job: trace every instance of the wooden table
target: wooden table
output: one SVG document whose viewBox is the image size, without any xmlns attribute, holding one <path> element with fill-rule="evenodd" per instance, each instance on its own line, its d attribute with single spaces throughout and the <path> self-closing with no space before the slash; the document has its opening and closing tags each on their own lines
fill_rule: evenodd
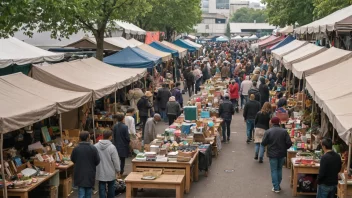
<svg viewBox="0 0 352 198">
<path fill-rule="evenodd" d="M 74 165 L 74 164 L 72 161 L 68 161 L 68 165 L 60 165 L 55 168 L 60 171 L 60 182 L 59 191 L 59 195 L 62 195 L 62 197 L 67 197 L 73 192 L 72 189 L 72 178 L 74 170 L 73 171 Z"/>
<path fill-rule="evenodd" d="M 297 192 L 298 175 L 301 174 L 319 174 L 319 169 L 320 165 L 318 166 L 316 166 L 296 164 L 295 163 L 296 158 L 292 158 L 291 161 L 292 162 L 291 169 L 291 178 L 292 194 L 295 198 L 298 195 L 316 195 L 316 193 L 314 192 Z"/>
<path fill-rule="evenodd" d="M 166 162 L 146 161 L 140 161 L 133 159 L 132 162 L 132 171 L 135 172 L 137 171 L 137 168 L 170 168 L 181 169 L 185 169 L 186 174 L 185 175 L 185 192 L 189 194 L 191 183 L 191 179 L 192 175 L 191 174 L 191 169 L 193 165 L 193 175 L 194 181 L 198 181 L 198 176 L 199 172 L 198 167 L 198 162 L 199 164 L 198 157 L 199 153 L 197 152 L 189 162 Z"/>
<path fill-rule="evenodd" d="M 8 197 L 13 196 L 19 197 L 22 198 L 28 198 L 28 193 L 42 184 L 46 181 L 50 179 L 56 175 L 59 171 L 58 170 L 54 170 L 56 171 L 52 173 L 47 176 L 43 177 L 37 177 L 38 181 L 35 183 L 33 183 L 29 186 L 25 188 L 12 189 L 8 189 L 7 191 Z M 0 197 L 4 196 L 3 195 L 3 190 L 0 190 Z"/>
<path fill-rule="evenodd" d="M 183 198 L 184 190 L 184 175 L 160 175 L 160 177 L 154 180 L 142 180 L 143 173 L 136 172 L 132 172 L 125 178 L 126 186 L 126 198 L 131 198 L 133 193 L 133 196 L 136 196 L 137 191 L 135 191 L 139 188 L 143 188 L 162 189 L 175 189 L 176 191 L 176 198 Z"/>
<path fill-rule="evenodd" d="M 291 159 L 296 157 L 296 155 L 298 151 L 293 151 L 295 150 L 288 149 L 287 151 L 286 164 L 286 168 L 289 168 L 290 170 L 291 166 Z"/>
</svg>

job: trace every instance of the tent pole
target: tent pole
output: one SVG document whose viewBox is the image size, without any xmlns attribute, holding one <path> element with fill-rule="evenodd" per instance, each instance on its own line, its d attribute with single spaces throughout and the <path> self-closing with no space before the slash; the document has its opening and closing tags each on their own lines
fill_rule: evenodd
<svg viewBox="0 0 352 198">
<path fill-rule="evenodd" d="M 59 114 L 60 118 L 59 116 L 59 126 L 61 141 L 63 137 L 62 136 L 62 129 L 63 131 L 62 126 L 62 114 Z"/>
<path fill-rule="evenodd" d="M 114 103 L 114 107 L 115 115 L 117 112 L 117 106 L 116 108 L 117 98 L 116 100 L 117 96 L 117 92 L 116 90 L 114 96 L 115 100 Z"/>
<path fill-rule="evenodd" d="M 351 132 L 348 137 L 348 143 L 349 147 L 348 156 L 347 171 L 347 174 L 350 175 L 349 170 L 351 169 L 349 168 L 351 164 L 351 153 L 352 149 L 351 140 Z"/>
<path fill-rule="evenodd" d="M 92 95 L 92 105 L 91 109 L 92 113 L 91 111 L 92 117 L 93 126 L 92 124 L 93 127 L 94 139 L 93 143 L 95 143 L 96 139 L 95 125 L 94 114 L 94 100 Z"/>
<path fill-rule="evenodd" d="M 335 134 L 336 130 L 334 127 L 332 137 L 332 142 L 334 143 L 335 138 Z"/>
<path fill-rule="evenodd" d="M 315 109 L 314 106 L 315 108 L 315 103 L 313 99 L 312 101 L 312 111 L 311 122 L 311 126 L 310 126 L 312 129 L 314 119 L 313 118 L 315 111 L 314 113 Z"/>
<path fill-rule="evenodd" d="M 6 181 L 5 177 L 5 173 L 4 169 L 5 169 L 4 165 L 3 152 L 3 133 L 1 133 L 1 138 L 0 142 L 1 150 L 0 149 L 1 155 L 0 153 L 1 157 L 1 174 L 3 182 L 4 190 L 3 189 L 3 194 L 4 198 L 8 198 L 7 192 Z"/>
</svg>

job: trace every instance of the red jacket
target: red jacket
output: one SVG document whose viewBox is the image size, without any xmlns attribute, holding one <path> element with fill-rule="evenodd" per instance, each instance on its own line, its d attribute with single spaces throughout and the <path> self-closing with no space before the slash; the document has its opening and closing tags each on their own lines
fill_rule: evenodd
<svg viewBox="0 0 352 198">
<path fill-rule="evenodd" d="M 230 99 L 238 99 L 239 97 L 239 86 L 237 82 L 234 84 L 230 84 L 229 87 L 229 93 Z"/>
</svg>

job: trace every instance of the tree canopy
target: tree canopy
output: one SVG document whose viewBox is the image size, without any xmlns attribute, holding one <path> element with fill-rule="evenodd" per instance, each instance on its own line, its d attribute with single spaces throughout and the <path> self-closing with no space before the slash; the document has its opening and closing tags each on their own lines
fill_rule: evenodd
<svg viewBox="0 0 352 198">
<path fill-rule="evenodd" d="M 106 29 L 111 22 L 115 20 L 125 20 L 130 21 L 136 18 L 137 16 L 142 15 L 151 10 L 152 6 L 147 0 L 49 0 L 7 0 L 1 1 L 0 20 L 0 24 L 5 24 L 6 28 L 2 29 L 0 27 L 0 36 L 4 36 L 11 35 L 19 29 L 24 30 L 29 36 L 34 30 L 41 31 L 51 31 L 51 36 L 54 38 L 67 37 L 82 30 L 91 32 L 95 37 L 97 44 L 97 48 L 96 57 L 102 61 L 103 55 L 103 46 L 104 36 Z"/>
<path fill-rule="evenodd" d="M 313 13 L 314 9 L 313 0 L 261 0 L 262 3 L 266 5 L 265 11 L 268 17 L 268 22 L 273 25 L 283 27 L 287 25 L 292 25 L 296 23 L 296 22 L 301 25 L 307 24 L 313 20 Z"/>
<path fill-rule="evenodd" d="M 153 5 L 152 10 L 145 15 L 141 15 L 137 17 L 134 21 L 137 25 L 143 29 L 151 31 L 166 31 L 166 37 L 170 40 L 174 32 L 189 32 L 193 31 L 193 27 L 198 23 L 201 22 L 201 17 L 200 0 L 161 0 L 148 0 Z"/>
<path fill-rule="evenodd" d="M 231 16 L 230 20 L 231 22 L 246 23 L 252 23 L 255 21 L 258 23 L 262 23 L 266 22 L 267 17 L 265 12 L 264 10 L 249 8 L 244 7 L 239 9 Z"/>
<path fill-rule="evenodd" d="M 314 0 L 313 3 L 315 8 L 314 11 L 314 15 L 316 19 L 325 17 L 326 16 L 334 12 L 350 5 L 352 5 L 352 0 Z"/>
</svg>

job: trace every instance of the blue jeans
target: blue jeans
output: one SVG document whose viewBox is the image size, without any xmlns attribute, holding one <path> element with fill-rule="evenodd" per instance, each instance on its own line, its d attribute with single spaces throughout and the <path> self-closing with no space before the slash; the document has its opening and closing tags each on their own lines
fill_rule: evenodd
<svg viewBox="0 0 352 198">
<path fill-rule="evenodd" d="M 92 197 L 92 193 L 93 189 L 92 187 L 78 187 L 78 198 L 90 198 Z"/>
<path fill-rule="evenodd" d="M 236 99 L 231 99 L 232 104 L 235 111 L 236 112 L 238 112 L 238 100 Z"/>
<path fill-rule="evenodd" d="M 166 110 L 164 109 L 160 109 L 160 115 L 163 121 L 165 122 L 169 121 L 168 120 L 166 113 Z"/>
<path fill-rule="evenodd" d="M 261 145 L 261 143 L 255 143 L 255 155 L 257 156 L 259 152 L 259 158 L 263 158 L 264 154 L 264 150 L 265 150 L 264 146 Z"/>
<path fill-rule="evenodd" d="M 241 101 L 241 105 L 243 109 L 245 105 L 249 100 L 249 96 L 247 95 L 242 95 Z"/>
<path fill-rule="evenodd" d="M 115 190 L 114 183 L 115 185 L 115 180 L 111 181 L 99 181 L 99 198 L 114 198 L 115 196 Z M 108 188 L 108 192 L 106 194 L 106 187 Z"/>
<path fill-rule="evenodd" d="M 282 179 L 282 167 L 284 163 L 284 158 L 269 158 L 271 172 L 272 182 L 275 191 L 276 190 L 280 190 L 280 186 Z"/>
<path fill-rule="evenodd" d="M 255 124 L 255 120 L 253 119 L 248 119 L 250 120 L 246 120 L 247 132 L 247 140 L 250 140 L 252 137 L 252 131 L 254 130 Z"/>
<path fill-rule="evenodd" d="M 223 137 L 223 141 L 230 140 L 230 132 L 231 134 L 230 130 L 231 120 L 224 120 L 222 124 L 222 131 Z"/>
<path fill-rule="evenodd" d="M 335 196 L 335 192 L 336 194 L 337 187 L 336 185 L 332 186 L 328 186 L 323 184 L 319 184 L 321 185 L 318 185 L 317 196 L 316 198 L 334 198 Z"/>
</svg>

